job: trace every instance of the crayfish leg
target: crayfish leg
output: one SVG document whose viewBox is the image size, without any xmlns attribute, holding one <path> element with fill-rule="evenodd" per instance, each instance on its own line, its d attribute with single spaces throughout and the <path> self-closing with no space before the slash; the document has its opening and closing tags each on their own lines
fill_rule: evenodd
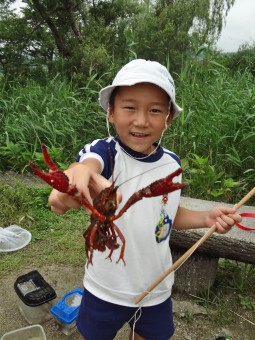
<svg viewBox="0 0 255 340">
<path fill-rule="evenodd" d="M 79 202 L 91 211 L 93 216 L 100 221 L 103 222 L 106 220 L 106 217 L 103 215 L 92 205 L 90 203 L 82 193 L 80 195 L 75 197 Z"/>
<path fill-rule="evenodd" d="M 87 266 L 88 268 L 89 264 L 93 265 L 93 261 L 92 263 L 94 249 L 98 249 L 100 245 L 94 243 L 100 241 L 98 240 L 95 241 L 95 236 L 97 231 L 100 226 L 101 223 L 96 221 L 92 223 L 91 223 L 88 229 L 84 232 L 85 244 L 87 259 Z"/>
<path fill-rule="evenodd" d="M 118 264 L 120 260 L 122 260 L 125 266 L 126 264 L 126 263 L 124 259 L 125 245 L 126 242 L 124 237 L 122 233 L 118 227 L 113 223 L 111 223 L 111 228 L 112 226 L 115 230 L 122 243 L 121 250 L 120 249 L 120 254 L 119 258 L 116 263 Z"/>
<path fill-rule="evenodd" d="M 110 248 L 110 252 L 106 258 L 106 259 L 110 259 L 110 261 L 112 261 L 111 257 L 114 250 L 118 248 L 119 248 L 119 244 L 117 242 L 117 236 L 115 232 L 113 223 L 109 223 L 108 226 L 110 233 L 107 237 L 106 241 L 106 245 L 109 250 Z"/>
</svg>

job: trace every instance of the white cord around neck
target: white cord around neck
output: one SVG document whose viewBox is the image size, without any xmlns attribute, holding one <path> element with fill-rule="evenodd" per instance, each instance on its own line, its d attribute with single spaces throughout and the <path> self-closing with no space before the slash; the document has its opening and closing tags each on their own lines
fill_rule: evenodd
<svg viewBox="0 0 255 340">
<path fill-rule="evenodd" d="M 157 145 L 153 151 L 147 155 L 142 157 L 135 157 L 133 156 L 124 149 L 120 144 L 119 142 L 114 139 L 113 140 L 117 143 L 119 144 L 120 149 L 130 157 L 133 159 L 137 160 L 141 160 L 145 159 L 149 157 L 153 154 L 156 153 L 157 149 L 161 146 L 160 145 L 164 132 L 165 132 L 165 128 L 161 134 L 161 135 L 160 139 Z"/>
<path fill-rule="evenodd" d="M 168 109 L 168 113 L 165 119 L 165 126 L 162 132 L 159 140 L 156 147 L 152 152 L 145 156 L 141 157 L 135 157 L 133 156 L 129 153 L 118 143 L 120 147 L 120 149 L 130 157 L 133 159 L 137 160 L 141 160 L 145 159 L 149 157 L 156 152 L 160 145 L 163 137 L 164 133 L 168 127 L 167 121 L 170 115 L 170 109 L 171 103 L 170 101 Z M 109 106 L 108 106 L 106 118 L 106 124 L 107 128 L 108 136 L 113 138 L 113 139 L 117 144 L 117 142 L 111 134 L 110 132 L 109 119 L 108 120 L 109 114 Z"/>
</svg>

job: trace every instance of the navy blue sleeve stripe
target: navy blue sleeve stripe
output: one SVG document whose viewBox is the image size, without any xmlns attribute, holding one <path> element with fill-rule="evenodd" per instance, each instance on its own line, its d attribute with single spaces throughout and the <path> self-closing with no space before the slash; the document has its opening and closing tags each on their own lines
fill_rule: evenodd
<svg viewBox="0 0 255 340">
<path fill-rule="evenodd" d="M 164 149 L 165 153 L 171 156 L 171 158 L 173 158 L 181 167 L 181 162 L 179 157 L 175 154 L 171 152 L 167 151 Z"/>
<path fill-rule="evenodd" d="M 96 140 L 90 144 L 86 144 L 83 148 L 79 153 L 77 157 L 77 162 L 79 162 L 81 158 L 82 155 L 85 154 L 90 153 L 90 152 L 98 154 L 102 159 L 104 163 L 104 167 L 102 171 L 101 175 L 108 179 L 111 177 L 114 167 L 114 162 L 116 154 L 115 143 L 113 140 L 109 140 L 109 138 L 105 138 L 105 139 Z"/>
</svg>

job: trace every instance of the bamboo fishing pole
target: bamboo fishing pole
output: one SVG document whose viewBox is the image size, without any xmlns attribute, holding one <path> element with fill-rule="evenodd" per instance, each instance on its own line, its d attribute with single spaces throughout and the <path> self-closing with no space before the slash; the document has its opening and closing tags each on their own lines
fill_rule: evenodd
<svg viewBox="0 0 255 340">
<path fill-rule="evenodd" d="M 177 269 L 193 254 L 195 250 L 211 236 L 216 230 L 216 225 L 213 225 L 194 245 L 190 248 L 168 269 L 157 279 L 145 290 L 143 292 L 135 301 L 135 305 L 142 301 L 142 299 L 146 296 L 158 285 L 172 272 Z M 255 193 L 255 186 L 251 191 L 242 198 L 234 207 L 235 210 L 237 210 L 249 200 Z"/>
</svg>

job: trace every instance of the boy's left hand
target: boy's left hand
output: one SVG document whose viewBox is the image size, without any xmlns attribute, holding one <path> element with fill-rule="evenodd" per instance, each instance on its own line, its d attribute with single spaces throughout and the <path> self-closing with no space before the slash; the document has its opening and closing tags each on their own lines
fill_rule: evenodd
<svg viewBox="0 0 255 340">
<path fill-rule="evenodd" d="M 237 214 L 236 213 L 235 209 L 226 207 L 224 206 L 219 206 L 209 211 L 208 215 L 206 218 L 206 223 L 208 227 L 212 227 L 214 224 L 217 227 L 216 232 L 220 234 L 224 234 L 228 232 L 230 230 L 232 226 L 234 226 L 236 222 L 241 222 L 242 220 L 241 216 Z"/>
</svg>

